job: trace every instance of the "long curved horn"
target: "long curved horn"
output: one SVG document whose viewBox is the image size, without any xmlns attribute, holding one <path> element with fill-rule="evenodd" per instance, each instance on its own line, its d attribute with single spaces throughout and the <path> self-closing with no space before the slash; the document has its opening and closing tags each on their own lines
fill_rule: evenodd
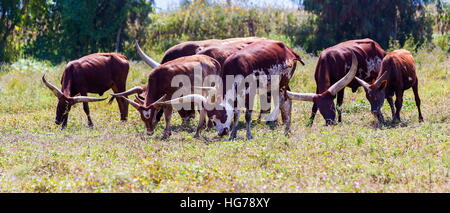
<svg viewBox="0 0 450 213">
<path fill-rule="evenodd" d="M 366 89 L 370 89 L 369 88 L 370 85 L 368 83 L 361 79 L 355 76 L 355 78 L 361 86 L 362 86 Z"/>
<path fill-rule="evenodd" d="M 135 95 L 135 100 L 137 100 L 141 105 L 145 103 L 145 100 L 141 99 L 141 97 L 137 95 Z"/>
<path fill-rule="evenodd" d="M 379 78 L 372 84 L 375 85 L 376 88 L 380 87 L 380 86 L 382 82 L 382 81 L 386 79 L 388 75 L 388 73 L 389 72 L 385 71 L 380 78 Z"/>
<path fill-rule="evenodd" d="M 142 87 L 137 86 L 135 87 L 130 89 L 126 91 L 119 93 L 111 94 L 111 96 L 115 97 L 119 97 L 128 96 L 132 94 L 138 93 L 139 94 L 145 91 L 144 90 Z"/>
<path fill-rule="evenodd" d="M 353 79 L 355 77 L 358 65 L 358 62 L 356 57 L 354 53 L 352 51 L 352 64 L 350 69 L 348 73 L 341 79 L 329 88 L 328 91 L 334 96 L 341 90 L 347 86 Z"/>
<path fill-rule="evenodd" d="M 61 98 L 59 97 L 63 96 L 63 94 L 60 89 L 59 89 L 55 86 L 46 81 L 45 77 L 45 73 L 42 78 L 43 83 L 53 92 L 56 97 Z"/>
<path fill-rule="evenodd" d="M 163 95 L 163 96 L 153 103 L 151 105 L 155 106 L 161 104 L 162 102 L 162 100 L 164 100 L 166 96 L 166 94 Z"/>
<path fill-rule="evenodd" d="M 204 87 L 194 86 L 194 89 L 198 89 L 202 90 L 202 94 L 204 90 L 206 92 L 207 92 L 208 97 L 212 92 L 212 96 L 213 98 L 211 99 L 215 100 L 215 98 L 217 95 L 217 88 L 215 87 Z"/>
<path fill-rule="evenodd" d="M 199 103 L 206 103 L 207 99 L 203 96 L 199 94 L 189 94 L 191 95 L 186 95 L 179 98 L 176 98 L 171 100 L 158 103 L 158 104 L 163 105 L 176 105 L 186 103 L 192 103 L 190 102 Z"/>
<path fill-rule="evenodd" d="M 288 99 L 289 97 L 292 101 L 293 100 L 308 101 L 313 102 L 313 98 L 318 94 L 312 93 L 298 93 L 287 91 Z"/>
<path fill-rule="evenodd" d="M 123 97 L 127 102 L 128 100 L 128 103 L 132 105 L 134 108 L 138 109 L 142 106 L 137 103 L 127 98 Z"/>
<path fill-rule="evenodd" d="M 109 97 L 103 98 L 97 98 L 85 96 L 78 96 L 70 98 L 72 99 L 74 103 L 87 102 L 85 103 L 90 102 L 96 102 L 105 100 Z"/>
<path fill-rule="evenodd" d="M 137 41 L 135 42 L 136 46 L 136 49 L 138 53 L 142 59 L 143 60 L 151 67 L 154 68 L 160 65 L 160 64 L 145 54 L 140 47 Z"/>
</svg>

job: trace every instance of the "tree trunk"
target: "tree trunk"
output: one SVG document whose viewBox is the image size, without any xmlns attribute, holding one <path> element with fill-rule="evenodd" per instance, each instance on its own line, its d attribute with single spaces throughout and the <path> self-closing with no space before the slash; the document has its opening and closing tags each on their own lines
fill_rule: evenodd
<svg viewBox="0 0 450 213">
<path fill-rule="evenodd" d="M 120 26 L 118 31 L 117 34 L 116 39 L 115 52 L 119 52 L 120 48 L 121 37 L 122 31 L 122 26 Z"/>
</svg>

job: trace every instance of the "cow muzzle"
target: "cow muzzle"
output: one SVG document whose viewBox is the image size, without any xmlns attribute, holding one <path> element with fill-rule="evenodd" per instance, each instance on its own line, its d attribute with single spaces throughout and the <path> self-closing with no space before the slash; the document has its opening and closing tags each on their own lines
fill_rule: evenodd
<svg viewBox="0 0 450 213">
<path fill-rule="evenodd" d="M 326 126 L 330 126 L 337 125 L 337 122 L 333 119 L 326 119 Z"/>
<path fill-rule="evenodd" d="M 377 110 L 372 110 L 371 113 L 377 118 L 379 122 L 384 123 L 384 118 L 381 112 Z"/>
<path fill-rule="evenodd" d="M 229 130 L 228 126 L 227 128 L 222 129 L 218 134 L 220 137 L 227 135 L 229 131 Z"/>
<path fill-rule="evenodd" d="M 146 129 L 146 134 L 150 136 L 154 134 L 154 130 L 152 130 Z"/>
</svg>

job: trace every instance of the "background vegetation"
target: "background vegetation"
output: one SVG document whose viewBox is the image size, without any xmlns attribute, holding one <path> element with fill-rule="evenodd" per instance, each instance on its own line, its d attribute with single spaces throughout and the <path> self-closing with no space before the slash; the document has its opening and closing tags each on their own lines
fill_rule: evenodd
<svg viewBox="0 0 450 213">
<path fill-rule="evenodd" d="M 448 6 L 439 1 L 427 4 L 414 4 L 414 22 L 405 24 L 397 17 L 397 40 L 393 37 L 392 25 L 380 30 L 363 32 L 367 24 L 376 19 L 335 19 L 324 28 L 320 24 L 326 15 L 318 14 L 314 7 L 329 6 L 328 1 L 304 1 L 299 10 L 247 7 L 243 4 L 221 5 L 206 1 L 190 1 L 178 10 L 146 14 L 153 11 L 151 1 L 123 1 L 123 6 L 107 1 L 56 1 L 34 0 L 24 1 L 6 0 L 0 2 L 1 35 L 0 62 L 8 62 L 0 65 L 0 171 L 0 192 L 421 192 L 450 192 L 450 101 L 449 19 Z M 306 127 L 311 108 L 311 103 L 295 102 L 292 117 L 293 136 L 286 138 L 281 127 L 271 129 L 255 119 L 252 129 L 255 140 L 246 140 L 244 130 L 239 130 L 237 140 L 231 141 L 217 137 L 214 131 L 205 131 L 200 140 L 192 137 L 197 118 L 188 127 L 182 127 L 179 115 L 173 115 L 174 131 L 170 140 L 161 140 L 164 125 L 160 122 L 154 136 L 146 136 L 139 115 L 131 107 L 128 123 L 119 122 L 118 105 L 104 102 L 90 104 L 94 128 L 89 130 L 81 105 L 73 108 L 70 114 L 68 129 L 61 131 L 54 123 L 56 98 L 39 80 L 45 72 L 50 82 L 57 84 L 68 60 L 96 51 L 119 51 L 131 58 L 135 57 L 132 43 L 136 38 L 145 47 L 145 51 L 159 59 L 167 48 L 180 41 L 241 36 L 263 36 L 284 41 L 305 58 L 306 66 L 298 66 L 290 85 L 294 91 L 315 92 L 313 75 L 317 59 L 316 53 L 322 49 L 320 39 L 330 45 L 357 35 L 370 37 L 376 36 L 386 49 L 406 48 L 412 51 L 416 60 L 424 123 L 419 123 L 411 89 L 406 92 L 402 112 L 403 122 L 397 125 L 389 124 L 381 129 L 374 129 L 370 107 L 361 89 L 354 94 L 347 88 L 343 108 L 343 123 L 332 127 L 324 126 L 323 118 L 319 114 L 312 128 Z M 150 69 L 144 63 L 131 60 L 127 88 L 145 83 Z M 90 14 L 102 7 L 85 7 L 88 3 L 98 6 L 103 5 L 109 9 L 97 17 Z M 338 29 L 354 24 L 354 34 L 336 30 L 331 34 L 326 29 Z M 360 1 L 345 1 L 350 3 L 334 8 L 338 11 L 359 11 L 344 9 Z M 391 119 L 387 103 L 383 108 L 386 118 Z M 112 17 L 108 10 L 122 11 Z M 397 5 L 407 1 L 387 1 Z M 423 28 L 416 28 L 423 20 L 425 24 Z M 115 20 L 112 26 L 104 20 Z"/>
<path fill-rule="evenodd" d="M 176 10 L 154 13 L 152 0 L 147 0 L 18 0 L 5 0 L 0 2 L 0 62 L 12 62 L 18 59 L 31 57 L 41 60 L 48 60 L 54 63 L 75 59 L 94 52 L 121 52 L 133 59 L 138 59 L 133 47 L 135 39 L 155 54 L 161 54 L 169 47 L 182 41 L 215 38 L 224 38 L 248 36 L 263 36 L 285 41 L 291 46 L 300 47 L 310 53 L 315 53 L 327 47 L 346 40 L 367 37 L 375 39 L 386 49 L 393 45 L 403 46 L 406 44 L 415 50 L 422 46 L 437 45 L 448 51 L 449 36 L 448 32 L 450 20 L 449 15 L 450 8 L 447 2 L 440 0 L 377 1 L 361 0 L 356 1 L 334 0 L 311 0 L 295 1 L 300 5 L 298 10 L 266 7 L 258 9 L 245 0 L 229 1 L 197 0 L 184 2 L 182 8 Z"/>
</svg>

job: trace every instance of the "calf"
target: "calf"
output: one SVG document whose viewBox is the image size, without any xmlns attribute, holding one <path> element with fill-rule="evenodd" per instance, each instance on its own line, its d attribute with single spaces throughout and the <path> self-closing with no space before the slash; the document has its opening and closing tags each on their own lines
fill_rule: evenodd
<svg viewBox="0 0 450 213">
<path fill-rule="evenodd" d="M 409 51 L 401 49 L 402 50 L 396 50 L 390 53 L 383 59 L 380 72 L 375 82 L 371 84 L 368 83 L 362 79 L 356 77 L 356 80 L 363 86 L 366 93 L 366 96 L 371 105 L 371 111 L 381 124 L 385 121 L 381 112 L 381 108 L 384 103 L 386 97 L 391 109 L 392 115 L 394 121 L 400 121 L 400 113 L 402 105 L 404 91 L 412 87 L 414 93 L 416 106 L 418 107 L 419 121 L 422 122 L 423 118 L 421 112 L 420 105 L 421 101 L 418 92 L 418 80 L 416 74 L 415 64 L 413 56 Z M 394 93 L 396 97 L 395 104 L 395 109 L 394 106 L 393 99 Z"/>
<path fill-rule="evenodd" d="M 163 64 L 157 67 L 149 74 L 145 99 L 142 103 L 125 98 L 133 107 L 137 109 L 141 116 L 142 121 L 144 122 L 147 134 L 152 135 L 159 120 L 156 119 L 156 115 L 159 110 L 163 110 L 166 122 L 166 126 L 163 137 L 166 138 L 171 135 L 171 129 L 170 122 L 173 109 L 171 105 L 163 102 L 168 98 L 172 97 L 175 92 L 183 86 L 172 87 L 172 82 L 176 76 L 186 76 L 193 86 L 195 70 L 201 70 L 201 77 L 204 78 L 209 75 L 215 74 L 221 70 L 220 64 L 214 59 L 208 56 L 202 55 L 195 55 L 193 56 L 187 56 L 176 59 Z M 120 96 L 117 94 L 111 94 L 115 97 Z"/>
<path fill-rule="evenodd" d="M 356 55 L 358 62 L 358 66 L 356 76 L 368 82 L 375 80 L 378 75 L 379 69 L 382 60 L 385 55 L 385 52 L 378 43 L 370 39 L 362 39 L 358 40 L 352 40 L 344 42 L 328 48 L 322 51 L 319 57 L 315 72 L 316 90 L 316 94 L 321 94 L 328 90 L 329 87 L 344 77 L 348 71 L 351 63 L 351 55 L 352 53 Z M 343 102 L 344 94 L 344 90 L 340 90 L 337 94 L 337 102 L 338 122 L 341 122 L 342 118 L 341 113 L 341 106 Z M 318 105 L 314 102 L 309 125 L 312 125 L 314 120 L 315 115 L 318 109 Z M 351 88 L 354 93 L 360 85 L 355 80 L 346 85 Z M 335 122 L 327 119 L 326 124 L 333 123 Z"/>
<path fill-rule="evenodd" d="M 111 89 L 115 92 L 121 92 L 125 90 L 126 86 L 126 81 L 129 68 L 128 62 L 125 56 L 115 53 L 97 53 L 82 57 L 80 59 L 69 62 L 65 69 L 61 79 L 62 89 L 59 89 L 45 80 L 45 75 L 41 78 L 44 83 L 55 95 L 59 100 L 57 106 L 55 124 L 62 124 L 62 130 L 67 126 L 68 114 L 72 105 L 82 102 L 84 111 L 87 116 L 89 126 L 92 127 L 93 123 L 90 116 L 88 102 L 92 102 L 105 100 L 107 98 L 100 98 L 86 97 L 87 93 L 96 93 L 102 96 L 105 91 Z M 119 106 L 121 116 L 121 120 L 126 121 L 128 113 L 128 103 L 123 99 L 118 97 L 117 101 Z"/>
</svg>

